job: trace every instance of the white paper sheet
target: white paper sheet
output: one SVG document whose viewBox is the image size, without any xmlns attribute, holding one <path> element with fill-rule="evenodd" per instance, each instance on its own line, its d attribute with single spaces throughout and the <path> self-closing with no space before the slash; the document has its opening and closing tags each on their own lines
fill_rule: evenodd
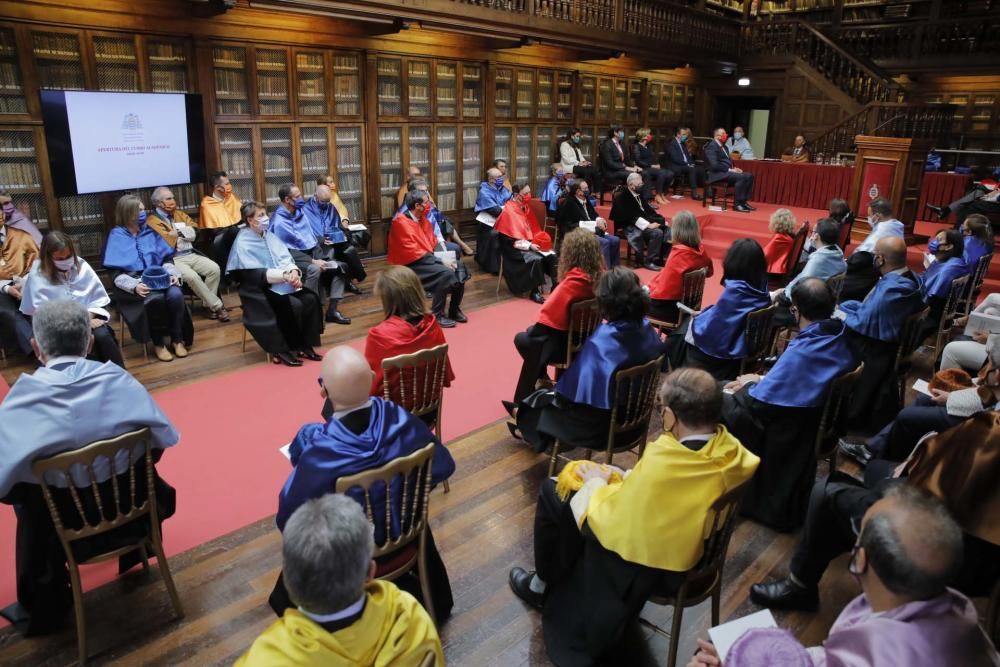
<svg viewBox="0 0 1000 667">
<path fill-rule="evenodd" d="M 496 218 L 491 215 L 485 211 L 481 211 L 476 215 L 476 220 L 490 227 L 494 226 L 496 222 Z"/>
<path fill-rule="evenodd" d="M 929 385 L 927 381 L 921 379 L 917 379 L 912 386 L 914 390 L 927 396 L 931 397 L 932 395 L 929 389 Z"/>
<path fill-rule="evenodd" d="M 777 626 L 772 614 L 768 608 L 709 629 L 709 635 L 719 655 L 725 664 L 726 655 L 733 644 L 748 630 L 755 628 L 772 628 Z"/>
<path fill-rule="evenodd" d="M 639 217 L 635 223 L 635 227 L 641 231 L 647 229 L 651 223 L 643 217 Z"/>
<path fill-rule="evenodd" d="M 441 260 L 445 265 L 451 264 L 456 262 L 456 255 L 454 251 L 438 251 L 434 253 L 435 257 Z"/>
<path fill-rule="evenodd" d="M 592 232 L 596 231 L 596 221 L 590 220 L 580 220 L 579 223 L 579 227 L 588 231 Z"/>
<path fill-rule="evenodd" d="M 348 231 L 363 231 L 367 230 L 366 225 L 359 223 L 353 223 L 348 225 Z"/>
<path fill-rule="evenodd" d="M 990 333 L 1000 333 L 1000 317 L 998 317 L 972 311 L 969 315 L 969 319 L 963 334 L 970 337 L 975 333 L 981 331 L 986 331 Z"/>
</svg>

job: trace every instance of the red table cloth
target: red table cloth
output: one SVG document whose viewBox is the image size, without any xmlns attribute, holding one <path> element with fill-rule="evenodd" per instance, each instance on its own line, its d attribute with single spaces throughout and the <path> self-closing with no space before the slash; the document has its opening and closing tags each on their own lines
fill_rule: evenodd
<svg viewBox="0 0 1000 667">
<path fill-rule="evenodd" d="M 755 160 L 740 160 L 734 162 L 734 166 L 754 175 L 754 184 L 750 201 L 828 210 L 831 198 L 848 198 L 854 171 L 854 166 L 820 165 L 805 163 L 791 163 Z"/>
<path fill-rule="evenodd" d="M 972 186 L 972 176 L 968 174 L 958 174 L 946 172 L 925 172 L 922 183 L 921 192 L 916 215 L 918 220 L 938 222 L 938 218 L 925 205 L 929 204 L 940 207 L 947 205 L 957 200 L 969 191 Z M 954 212 L 946 220 L 953 225 L 956 221 Z"/>
</svg>

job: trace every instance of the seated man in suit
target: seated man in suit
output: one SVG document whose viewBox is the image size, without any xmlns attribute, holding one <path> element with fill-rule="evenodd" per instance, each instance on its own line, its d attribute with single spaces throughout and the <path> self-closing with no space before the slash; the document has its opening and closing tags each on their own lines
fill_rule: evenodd
<svg viewBox="0 0 1000 667">
<path fill-rule="evenodd" d="M 974 188 L 957 200 L 947 205 L 939 207 L 929 204 L 925 204 L 927 208 L 936 214 L 940 220 L 945 221 L 953 211 L 956 215 L 956 228 L 959 228 L 969 215 L 976 213 L 988 216 L 1000 213 L 1000 187 L 995 187 L 991 190 L 984 185 L 977 183 Z"/>
<path fill-rule="evenodd" d="M 752 191 L 754 178 L 752 174 L 744 173 L 741 169 L 734 167 L 725 145 L 728 135 L 724 128 L 715 129 L 713 140 L 707 143 L 704 148 L 704 156 L 707 167 L 707 173 L 706 180 L 707 184 L 728 184 L 734 186 L 735 210 L 739 212 L 750 212 L 756 209 L 748 204 Z"/>
<path fill-rule="evenodd" d="M 997 665 L 1000 658 L 979 626 L 975 606 L 965 595 L 948 587 L 963 568 L 962 526 L 948 513 L 953 505 L 947 496 L 942 500 L 904 483 L 891 488 L 883 497 L 836 500 L 836 507 L 851 507 L 850 516 L 820 516 L 830 521 L 812 528 L 834 556 L 850 550 L 849 570 L 859 583 L 863 593 L 851 601 L 839 615 L 821 646 L 810 648 L 806 664 L 867 666 L 896 665 L 927 667 L 942 665 Z M 785 582 L 753 585 L 750 597 L 759 603 L 776 608 L 792 606 L 777 604 L 774 595 Z M 690 664 L 719 664 L 714 648 L 706 642 Z M 804 664 L 798 661 L 756 662 L 752 659 L 743 664 Z M 815 587 L 808 589 L 815 607 Z M 701 660 L 707 652 L 715 661 Z M 863 489 L 853 489 L 860 495 L 866 493 Z"/>
<path fill-rule="evenodd" d="M 762 463 L 742 505 L 743 514 L 779 530 L 791 530 L 799 526 L 805 514 L 810 489 L 815 479 L 816 460 L 813 446 L 827 387 L 839 376 L 857 367 L 857 359 L 850 345 L 844 323 L 832 317 L 836 300 L 823 279 L 809 278 L 796 285 L 792 292 L 792 312 L 798 315 L 799 335 L 794 338 L 766 375 L 742 375 L 726 386 L 732 393 L 724 397 L 724 421 L 729 429 L 744 445 L 761 457 Z"/>
<path fill-rule="evenodd" d="M 630 152 L 624 143 L 625 133 L 621 125 L 612 125 L 608 131 L 607 136 L 600 146 L 600 170 L 606 190 L 616 184 L 624 182 L 628 174 L 641 172 L 640 168 L 632 163 Z"/>
<path fill-rule="evenodd" d="M 432 468 L 432 484 L 441 483 L 454 473 L 455 463 L 450 453 L 419 418 L 413 416 L 399 405 L 370 394 L 374 374 L 362 353 L 348 346 L 338 346 L 327 352 L 321 365 L 320 395 L 330 401 L 333 412 L 328 422 L 307 424 L 300 428 L 288 450 L 293 469 L 280 493 L 276 522 L 278 529 L 284 531 L 289 518 L 302 504 L 331 492 L 339 478 L 382 466 L 394 460 L 408 455 L 433 442 L 435 446 Z M 435 609 L 440 619 L 446 618 L 453 604 L 446 571 L 430 535 L 428 535 L 428 557 Z M 280 575 L 269 602 L 279 616 L 292 604 Z M 372 494 L 373 511 L 376 516 L 385 516 L 385 495 Z M 377 530 L 375 536 L 376 543 L 383 544 L 388 537 Z M 356 489 L 347 494 L 360 503 L 363 495 Z"/>
<path fill-rule="evenodd" d="M 180 439 L 177 431 L 142 385 L 119 366 L 85 359 L 93 342 L 90 313 L 74 301 L 58 299 L 42 303 L 34 313 L 32 347 L 43 366 L 30 375 L 22 374 L 0 406 L 0 502 L 14 506 L 17 519 L 16 550 L 17 593 L 18 603 L 3 610 L 2 615 L 29 635 L 41 634 L 58 629 L 73 604 L 64 550 L 58 540 L 38 480 L 31 471 L 34 460 L 81 448 L 99 440 L 108 439 L 145 427 L 150 427 L 154 460 Z M 139 524 L 128 524 L 108 533 L 77 542 L 74 549 L 78 556 L 117 548 L 111 544 L 122 534 L 132 537 Z M 154 484 L 161 520 L 174 514 L 175 492 L 155 474 Z M 103 487 L 113 474 L 106 461 L 102 470 L 100 462 L 95 466 L 96 482 Z M 113 473 L 121 477 L 119 488 L 128 488 L 128 469 L 125 461 L 116 461 Z M 141 482 L 137 484 L 137 498 L 145 498 L 144 458 L 135 464 Z M 66 489 L 54 488 L 57 506 L 73 506 Z M 120 562 L 121 572 L 137 562 L 127 558 Z"/>
<path fill-rule="evenodd" d="M 613 468 L 586 461 L 563 474 L 578 477 L 562 498 L 558 490 L 566 479 L 543 481 L 535 516 L 534 543 L 535 572 L 516 567 L 510 571 L 509 582 L 513 592 L 530 606 L 543 611 L 543 631 L 548 655 L 557 665 L 602 665 L 652 593 L 676 589 L 684 572 L 697 565 L 705 547 L 705 522 L 712 505 L 723 495 L 750 479 L 760 461 L 721 425 L 722 390 L 708 373 L 695 369 L 680 369 L 665 377 L 658 391 L 658 403 L 665 432 L 648 444 L 642 457 L 627 476 Z M 623 478 L 611 480 L 613 470 Z M 633 664 L 616 659 L 613 664 Z"/>
<path fill-rule="evenodd" d="M 907 540 L 936 542 L 946 529 L 959 550 L 964 552 L 963 563 L 942 574 L 939 592 L 947 585 L 973 596 L 987 596 L 1000 574 L 1000 523 L 994 520 L 1000 510 L 1000 485 L 996 484 L 997 465 L 1000 455 L 1000 412 L 988 411 L 979 413 L 946 431 L 924 438 L 904 462 L 874 460 L 868 466 L 863 484 L 839 471 L 815 482 L 811 496 L 805 526 L 789 565 L 789 576 L 780 580 L 752 585 L 750 598 L 756 603 L 774 609 L 816 610 L 819 604 L 818 586 L 829 564 L 840 555 L 849 552 L 856 543 L 859 521 L 880 498 L 890 494 L 896 498 L 928 493 L 940 499 L 960 525 L 948 528 L 915 515 L 898 527 L 909 525 L 919 530 L 921 536 L 909 535 Z M 947 660 L 915 663 L 901 659 L 898 653 L 887 664 L 962 664 Z M 921 568 L 912 562 L 907 568 L 895 569 L 896 575 L 918 576 Z M 884 664 L 875 662 L 837 664 Z M 876 568 L 882 575 L 888 571 Z"/>
<path fill-rule="evenodd" d="M 792 146 L 786 148 L 781 155 L 781 160 L 786 162 L 803 163 L 808 163 L 810 160 L 810 152 L 805 146 L 805 137 L 798 134 L 795 138 Z"/>
<path fill-rule="evenodd" d="M 626 189 L 615 197 L 610 215 L 615 224 L 625 230 L 627 241 L 636 253 L 636 265 L 657 272 L 664 264 L 664 255 L 670 241 L 670 229 L 665 220 L 641 195 L 643 180 L 640 174 L 629 174 L 626 180 Z M 648 225 L 642 230 L 636 223 L 642 218 Z"/>
<path fill-rule="evenodd" d="M 901 237 L 892 236 L 879 240 L 874 249 L 874 264 L 881 275 L 875 286 L 863 301 L 851 300 L 841 302 L 837 316 L 844 320 L 858 354 L 865 365 L 861 379 L 852 395 L 849 412 L 851 427 L 864 431 L 875 432 L 890 421 L 899 409 L 898 387 L 892 373 L 901 334 L 906 319 L 924 307 L 919 286 L 915 276 L 906 266 L 906 245 Z"/>
<path fill-rule="evenodd" d="M 607 221 L 597 214 L 593 201 L 590 195 L 590 184 L 585 180 L 575 180 L 569 187 L 568 194 L 557 209 L 555 218 L 561 239 L 565 238 L 568 233 L 580 227 L 580 223 L 586 221 L 593 221 L 595 225 L 594 233 L 600 245 L 606 270 L 620 265 L 620 239 L 615 235 L 607 233 Z"/>
<path fill-rule="evenodd" d="M 256 639 L 246 653 L 237 660 L 236 667 L 273 667 L 277 665 L 337 665 L 354 664 L 418 666 L 430 655 L 434 655 L 434 665 L 445 665 L 441 644 L 433 621 L 412 595 L 400 590 L 392 582 L 375 579 L 376 563 L 372 558 L 374 546 L 371 527 L 360 505 L 344 495 L 330 493 L 302 504 L 292 515 L 282 536 L 282 561 L 284 577 L 294 604 Z"/>
<path fill-rule="evenodd" d="M 666 164 L 667 168 L 675 174 L 686 173 L 691 190 L 691 198 L 697 201 L 703 199 L 698 192 L 699 171 L 692 156 L 687 147 L 691 134 L 690 128 L 677 126 L 674 139 L 667 144 L 664 155 L 661 159 L 661 164 Z"/>
</svg>

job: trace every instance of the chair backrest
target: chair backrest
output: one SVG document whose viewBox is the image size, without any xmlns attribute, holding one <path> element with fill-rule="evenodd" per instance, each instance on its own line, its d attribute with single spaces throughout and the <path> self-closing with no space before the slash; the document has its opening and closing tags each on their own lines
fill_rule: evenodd
<svg viewBox="0 0 1000 667">
<path fill-rule="evenodd" d="M 783 278 L 786 282 L 791 280 L 794 276 L 795 269 L 798 265 L 800 257 L 811 229 L 811 225 L 809 221 L 805 221 L 796 233 L 793 239 L 793 243 L 786 257 Z"/>
<path fill-rule="evenodd" d="M 698 564 L 688 572 L 688 580 L 692 581 L 721 576 L 726 554 L 739 512 L 738 507 L 751 481 L 747 481 L 723 494 L 712 505 L 706 521 L 705 532 L 706 537 L 703 555 Z"/>
<path fill-rule="evenodd" d="M 601 322 L 601 317 L 598 302 L 595 298 L 573 302 L 570 307 L 569 326 L 567 341 L 567 348 L 565 366 L 569 366 L 576 354 L 580 351 L 587 340 Z"/>
<path fill-rule="evenodd" d="M 845 373 L 834 379 L 830 384 L 827 390 L 816 439 L 816 459 L 823 458 L 826 453 L 832 450 L 831 443 L 836 447 L 836 439 L 841 436 L 844 430 L 843 418 L 852 391 L 862 374 L 864 367 L 863 361 L 853 370 Z"/>
<path fill-rule="evenodd" d="M 747 352 L 741 365 L 744 369 L 761 360 L 770 348 L 774 331 L 773 322 L 776 306 L 772 305 L 752 312 L 747 317 L 745 333 L 745 338 L 747 345 Z"/>
<path fill-rule="evenodd" d="M 827 285 L 834 297 L 835 301 L 839 301 L 840 294 L 846 277 L 846 271 L 832 276 L 825 281 Z"/>
<path fill-rule="evenodd" d="M 448 352 L 448 344 L 444 343 L 435 347 L 408 354 L 387 358 L 382 360 L 383 378 L 383 397 L 400 405 L 417 417 L 433 412 L 438 413 L 434 423 L 439 423 L 444 384 L 447 372 Z"/>
<path fill-rule="evenodd" d="M 629 449 L 644 441 L 656 394 L 659 385 L 662 356 L 646 363 L 616 371 L 614 377 L 614 387 L 615 391 L 608 442 L 609 449 Z M 618 434 L 636 431 L 636 436 L 626 443 L 617 441 Z"/>
<path fill-rule="evenodd" d="M 230 253 L 240 229 L 239 225 L 232 225 L 219 234 L 213 239 L 211 251 L 213 260 L 225 271 Z"/>
<path fill-rule="evenodd" d="M 965 275 L 952 281 L 946 303 L 938 327 L 940 332 L 946 332 L 950 331 L 953 321 L 959 312 L 962 304 L 963 296 L 966 292 L 966 288 L 970 281 L 970 275 Z"/>
<path fill-rule="evenodd" d="M 839 234 L 837 244 L 841 249 L 842 251 L 846 251 L 846 247 L 850 242 L 854 221 L 854 213 L 849 210 L 842 220 L 839 229 Z"/>
<path fill-rule="evenodd" d="M 707 273 L 707 268 L 702 268 L 685 272 L 682 277 L 682 296 L 681 303 L 695 311 L 700 311 L 702 307 L 703 297 Z"/>
<path fill-rule="evenodd" d="M 544 230 L 546 225 L 546 204 L 539 199 L 533 198 L 529 202 L 529 209 L 537 224 L 539 230 Z"/>
<path fill-rule="evenodd" d="M 152 439 L 150 428 L 146 427 L 113 438 L 98 441 L 81 448 L 33 461 L 32 472 L 40 481 L 41 489 L 60 540 L 69 555 L 69 543 L 113 530 L 127 523 L 149 516 L 156 529 L 156 499 L 153 491 L 154 465 L 150 454 Z M 144 457 L 144 479 L 139 476 L 137 462 Z M 68 494 L 72 502 L 57 502 L 56 495 Z M 127 474 L 127 489 L 123 478 Z"/>
<path fill-rule="evenodd" d="M 336 493 L 345 493 L 359 488 L 363 496 L 361 503 L 377 535 L 385 535 L 384 544 L 376 544 L 373 558 L 377 558 L 401 549 L 420 537 L 427 525 L 431 482 L 431 466 L 435 444 L 432 442 L 407 456 L 394 459 L 381 467 L 338 478 L 335 488 Z M 375 515 L 376 503 L 384 506 L 384 510 Z"/>
<path fill-rule="evenodd" d="M 965 315 L 971 310 L 976 294 L 981 288 L 986 276 L 994 255 L 992 252 L 986 254 L 979 258 L 964 296 L 965 306 Z"/>
<path fill-rule="evenodd" d="M 897 376 L 917 348 L 921 341 L 920 336 L 923 321 L 930 312 L 930 308 L 924 308 L 908 317 L 904 323 L 901 332 L 895 360 L 894 368 Z"/>
</svg>

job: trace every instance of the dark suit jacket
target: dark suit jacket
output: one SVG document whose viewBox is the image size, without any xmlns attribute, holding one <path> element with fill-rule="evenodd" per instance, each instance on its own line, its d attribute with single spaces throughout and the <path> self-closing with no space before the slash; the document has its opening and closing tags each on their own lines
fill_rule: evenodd
<svg viewBox="0 0 1000 667">
<path fill-rule="evenodd" d="M 666 161 L 670 168 L 675 171 L 691 166 L 695 166 L 695 161 L 685 146 L 681 144 L 674 138 L 667 144 L 665 152 Z"/>
<path fill-rule="evenodd" d="M 707 182 L 712 183 L 726 179 L 729 172 L 733 165 L 732 161 L 724 146 L 720 147 L 718 143 L 713 139 L 704 146 L 704 156 L 707 167 Z"/>
<path fill-rule="evenodd" d="M 559 231 L 563 235 L 579 227 L 580 220 L 596 220 L 598 215 L 594 207 L 587 201 L 585 205 L 580 203 L 576 197 L 566 196 L 557 210 L 555 218 Z"/>
<path fill-rule="evenodd" d="M 652 208 L 648 202 L 642 200 L 640 196 L 638 202 L 630 191 L 626 190 L 618 194 L 614 200 L 610 215 L 617 228 L 627 228 L 633 226 L 638 218 L 642 217 L 652 223 L 664 223 L 664 218 Z"/>
<path fill-rule="evenodd" d="M 649 169 L 656 163 L 655 154 L 653 150 L 650 146 L 641 144 L 640 142 L 634 142 L 631 147 L 631 152 L 633 163 L 643 169 Z"/>
<path fill-rule="evenodd" d="M 616 147 L 613 141 L 609 139 L 605 139 L 600 146 L 601 166 L 602 172 L 612 172 L 625 170 L 626 166 L 632 166 L 628 148 L 622 145 L 622 152 L 624 155 L 624 160 Z"/>
</svg>

